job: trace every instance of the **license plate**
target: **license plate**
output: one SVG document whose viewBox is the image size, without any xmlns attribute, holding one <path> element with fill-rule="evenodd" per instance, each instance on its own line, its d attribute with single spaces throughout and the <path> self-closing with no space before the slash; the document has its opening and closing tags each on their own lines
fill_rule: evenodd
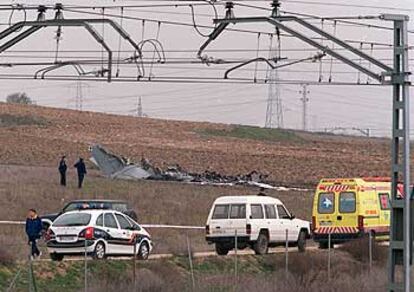
<svg viewBox="0 0 414 292">
<path fill-rule="evenodd" d="M 223 234 L 224 232 L 224 230 L 218 229 L 213 229 L 212 232 L 214 234 Z"/>
<path fill-rule="evenodd" d="M 59 239 L 61 242 L 72 242 L 76 241 L 76 237 L 74 236 L 60 236 Z"/>
<path fill-rule="evenodd" d="M 320 225 L 323 226 L 331 226 L 332 225 L 332 221 L 320 221 Z"/>
</svg>

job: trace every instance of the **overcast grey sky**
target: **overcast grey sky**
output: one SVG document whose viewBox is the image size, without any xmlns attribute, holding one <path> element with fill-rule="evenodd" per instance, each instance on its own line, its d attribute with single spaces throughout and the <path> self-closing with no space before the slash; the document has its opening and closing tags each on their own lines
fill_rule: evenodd
<svg viewBox="0 0 414 292">
<path fill-rule="evenodd" d="M 248 84 L 214 84 L 128 83 L 83 82 L 83 109 L 125 114 L 134 114 L 138 96 L 142 97 L 144 111 L 149 117 L 255 125 L 264 126 L 268 85 Z M 391 89 L 387 87 L 371 86 L 342 86 L 310 85 L 309 89 L 310 107 L 309 126 L 314 130 L 332 126 L 370 128 L 376 136 L 389 134 L 391 118 Z M 166 51 L 166 61 L 178 58 L 196 58 L 196 52 L 205 39 L 196 33 L 193 27 L 177 26 L 147 22 L 142 27 L 142 22 L 123 20 L 123 26 L 137 42 L 144 38 L 155 38 L 159 26 L 159 39 Z M 282 10 L 329 17 L 336 16 L 377 15 L 381 13 L 405 13 L 414 19 L 414 2 L 410 0 L 380 1 L 366 0 L 362 5 L 369 6 L 394 7 L 395 9 L 356 7 L 351 5 L 361 5 L 361 1 L 351 0 L 344 1 L 306 0 L 302 2 L 323 2 L 327 5 L 296 3 L 301 1 L 283 1 Z M 2 91 L 0 98 L 4 100 L 7 94 L 18 91 L 25 91 L 40 105 L 69 108 L 75 108 L 76 83 L 72 82 L 29 80 L 0 80 Z M 247 59 L 256 57 L 259 39 L 259 56 L 268 57 L 270 44 L 270 36 L 227 31 L 211 44 L 211 49 L 249 49 L 249 52 L 207 52 L 211 56 L 227 59 L 241 58 Z M 54 37 L 56 28 L 51 28 L 40 32 L 12 48 L 12 51 L 0 56 L 0 62 L 29 61 L 24 55 L 34 55 L 23 50 L 50 50 L 49 54 L 35 53 L 53 60 L 56 43 Z M 222 77 L 225 69 L 232 65 L 211 65 L 163 64 L 145 68 L 156 77 L 181 76 Z M 301 118 L 300 85 L 280 84 L 283 102 L 285 126 L 289 128 L 301 128 Z M 192 23 L 190 7 L 164 8 L 147 7 L 124 11 L 124 15 L 148 19 L 178 21 Z M 341 25 L 336 26 L 336 35 L 342 39 L 391 44 L 393 31 L 377 30 L 372 28 Z M 59 50 L 96 50 L 96 52 L 81 55 L 100 58 L 100 47 L 83 31 L 64 28 Z M 358 76 L 362 83 L 376 83 L 345 65 L 334 61 L 331 68 L 331 59 L 327 57 L 323 61 L 322 74 L 325 81 L 331 76 L 333 81 L 356 83 Z M 301 64 L 281 69 L 278 76 L 283 80 L 294 80 L 301 79 L 317 82 L 319 77 L 319 64 Z M 317 51 L 292 38 L 282 37 L 282 57 L 297 59 L 314 55 Z M 122 5 L 163 3 L 159 1 L 70 1 L 61 1 L 66 5 Z M 254 75 L 265 77 L 266 66 L 251 64 L 231 76 L 253 79 Z M 197 24 L 211 25 L 213 16 L 211 7 L 195 7 Z M 234 12 L 237 16 L 268 15 L 268 12 L 236 6 Z M 37 71 L 32 67 L 6 68 L 2 67 L 0 74 L 16 73 L 31 73 Z M 233 28 L 272 32 L 272 27 L 263 24 L 233 26 Z M 383 59 L 392 57 L 392 51 L 379 46 L 374 46 L 373 56 Z M 119 45 L 118 36 L 105 27 L 105 38 L 116 51 Z M 11 3 L 42 4 L 54 4 L 55 1 L 15 1 Z M 241 3 L 269 7 L 269 2 L 259 1 Z M 133 70 L 120 66 L 120 76 L 132 74 Z M 22 12 L 16 11 L 13 16 L 12 22 L 22 20 Z M 333 34 L 334 28 L 331 22 L 325 22 L 324 28 Z M 10 14 L 1 12 L 2 23 L 7 23 Z M 65 18 L 81 17 L 86 15 L 65 13 Z M 146 58 L 152 58 L 151 48 L 147 47 Z M 126 43 L 121 42 L 122 50 L 131 50 Z M 63 68 L 61 73 L 73 74 L 73 70 Z M 223 6 L 217 5 L 220 16 L 225 12 Z M 36 15 L 28 12 L 28 20 L 34 19 Z M 127 58 L 131 54 L 122 52 L 120 58 Z M 362 48 L 371 54 L 369 44 Z M 189 52 L 170 52 L 173 50 L 192 50 Z M 373 22 L 385 26 L 392 24 L 384 22 Z M 53 12 L 49 11 L 46 18 L 53 18 Z M 62 61 L 70 54 L 61 53 Z M 334 6 L 329 3 L 350 5 L 350 6 Z M 113 10 L 112 14 L 121 14 L 120 10 Z M 320 26 L 320 21 L 312 21 L 316 25 Z M 414 30 L 414 26 L 411 21 L 409 27 Z M 410 44 L 414 44 L 412 38 L 410 33 Z M 11 1 L 0 1 L 2 5 Z M 205 34 L 209 29 L 201 29 Z"/>
</svg>

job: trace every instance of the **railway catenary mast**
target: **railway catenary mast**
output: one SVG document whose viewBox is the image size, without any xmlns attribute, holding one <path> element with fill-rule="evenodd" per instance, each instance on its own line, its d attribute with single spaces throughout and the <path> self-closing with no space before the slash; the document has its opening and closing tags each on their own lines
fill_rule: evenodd
<svg viewBox="0 0 414 292">
<path fill-rule="evenodd" d="M 271 16 L 253 17 L 234 17 L 233 12 L 227 12 L 224 19 L 215 19 L 214 22 L 217 26 L 208 39 L 201 47 L 199 53 L 207 47 L 210 42 L 218 37 L 226 28 L 229 24 L 248 23 L 268 23 L 332 57 L 352 67 L 383 85 L 391 85 L 393 89 L 393 104 L 392 113 L 393 123 L 391 168 L 392 178 L 391 211 L 390 246 L 389 265 L 389 291 L 410 291 L 410 272 L 411 268 L 410 264 L 412 252 L 412 233 L 413 225 L 411 218 L 410 176 L 409 105 L 409 89 L 410 85 L 408 59 L 408 33 L 407 24 L 410 18 L 406 15 L 394 14 L 382 14 L 376 17 L 370 16 L 366 17 L 360 16 L 359 19 L 379 19 L 392 22 L 394 26 L 393 67 L 387 65 L 336 37 L 300 18 L 295 16 L 275 16 L 275 12 Z M 290 28 L 289 23 L 294 23 L 309 30 L 334 43 L 345 51 L 352 53 L 365 61 L 363 65 L 320 43 L 295 28 Z M 403 280 L 397 280 L 395 268 L 399 265 L 403 265 L 404 275 Z M 405 197 L 401 198 L 397 197 L 397 188 L 401 178 Z M 370 66 L 381 69 L 380 73 L 374 72 Z M 272 7 L 278 7 L 279 1 L 274 0 Z M 232 5 L 226 5 L 228 9 L 232 10 Z"/>
</svg>

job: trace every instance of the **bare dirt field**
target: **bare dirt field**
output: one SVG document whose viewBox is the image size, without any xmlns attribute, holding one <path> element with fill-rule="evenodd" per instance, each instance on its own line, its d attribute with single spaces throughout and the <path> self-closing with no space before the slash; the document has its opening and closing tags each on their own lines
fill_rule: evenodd
<svg viewBox="0 0 414 292">
<path fill-rule="evenodd" d="M 381 139 L 373 139 L 273 130 L 267 131 L 257 128 L 205 123 L 170 121 L 145 118 L 139 118 L 30 106 L 13 105 L 0 103 L 0 164 L 37 165 L 55 167 L 60 155 L 67 154 L 71 163 L 80 155 L 88 157 L 88 146 L 98 143 L 117 153 L 137 161 L 144 156 L 161 168 L 178 163 L 185 169 L 194 172 L 202 172 L 207 169 L 229 175 L 246 174 L 253 170 L 269 175 L 269 181 L 278 184 L 293 186 L 314 186 L 321 177 L 343 176 L 380 176 L 389 175 L 389 140 Z"/>
</svg>

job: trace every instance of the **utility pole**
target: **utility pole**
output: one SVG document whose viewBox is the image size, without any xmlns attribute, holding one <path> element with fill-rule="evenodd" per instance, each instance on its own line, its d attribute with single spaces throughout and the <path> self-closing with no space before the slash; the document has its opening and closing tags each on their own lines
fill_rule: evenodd
<svg viewBox="0 0 414 292">
<path fill-rule="evenodd" d="M 137 117 L 143 117 L 142 99 L 140 96 L 137 101 Z"/>
<path fill-rule="evenodd" d="M 214 23 L 217 25 L 207 41 L 200 47 L 199 54 L 206 48 L 208 44 L 222 33 L 228 25 L 244 23 L 264 23 L 272 25 L 328 55 L 350 66 L 383 85 L 389 85 L 393 87 L 393 104 L 392 113 L 393 123 L 391 169 L 391 219 L 388 273 L 389 277 L 388 291 L 402 291 L 407 292 L 411 291 L 411 260 L 413 249 L 413 230 L 414 224 L 411 216 L 412 205 L 410 181 L 410 130 L 409 105 L 410 77 L 408 51 L 408 23 L 409 19 L 408 15 L 392 14 L 383 14 L 376 16 L 359 17 L 363 19 L 379 19 L 392 22 L 394 26 L 393 65 L 390 66 L 354 47 L 335 36 L 326 32 L 305 20 L 296 16 L 282 16 L 276 17 L 272 16 L 246 17 L 234 17 L 234 13 L 226 13 L 226 17 L 221 19 L 214 19 Z M 310 31 L 342 48 L 341 51 L 334 50 L 311 38 L 305 33 L 295 28 L 299 26 L 305 28 Z M 353 54 L 365 62 L 357 62 L 343 54 L 342 50 Z M 396 277 L 397 266 L 403 266 L 403 277 Z M 402 186 L 403 191 L 401 196 L 398 191 Z M 376 71 L 372 70 L 375 65 Z M 294 27 L 290 26 L 294 22 Z"/>
<path fill-rule="evenodd" d="M 302 96 L 300 100 L 302 101 L 302 130 L 305 131 L 307 130 L 308 111 L 308 105 L 309 99 L 307 96 L 310 92 L 307 88 L 308 84 L 303 84 L 302 86 L 302 90 L 298 92 L 302 94 Z"/>
</svg>

